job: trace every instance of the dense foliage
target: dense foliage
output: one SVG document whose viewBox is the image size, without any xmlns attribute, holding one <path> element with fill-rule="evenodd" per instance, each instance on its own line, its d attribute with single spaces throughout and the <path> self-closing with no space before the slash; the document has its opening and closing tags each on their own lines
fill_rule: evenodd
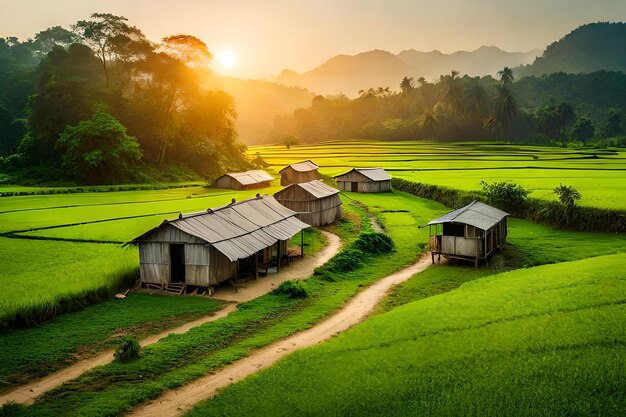
<svg viewBox="0 0 626 417">
<path fill-rule="evenodd" d="M 77 22 L 70 31 L 59 27 L 49 29 L 22 43 L 15 38 L 0 39 L 0 157 L 0 169 L 18 176 L 45 177 L 49 179 L 67 179 L 85 183 L 125 181 L 146 181 L 159 176 L 176 180 L 174 172 L 186 172 L 193 176 L 215 177 L 227 169 L 247 168 L 249 164 L 244 155 L 245 148 L 235 142 L 234 122 L 237 115 L 232 97 L 219 90 L 219 82 L 210 69 L 212 55 L 205 44 L 194 36 L 180 35 L 166 37 L 159 43 L 150 42 L 139 29 L 129 25 L 124 17 L 95 13 L 90 19 Z M 95 128 L 99 132 L 88 138 L 84 134 Z"/>
<path fill-rule="evenodd" d="M 601 71 L 589 74 L 574 74 L 556 73 L 540 77 L 526 77 L 513 82 L 513 71 L 505 67 L 499 74 L 499 78 L 459 76 L 457 72 L 442 76 L 434 83 L 421 78 L 415 83 L 411 77 L 405 77 L 399 82 L 400 92 L 381 87 L 362 91 L 358 98 L 350 99 L 344 96 L 332 97 L 315 96 L 310 107 L 296 110 L 293 115 L 277 118 L 268 140 L 284 143 L 284 138 L 299 138 L 307 142 L 344 139 L 421 140 L 453 141 L 466 140 L 491 140 L 495 139 L 546 144 L 556 143 L 565 145 L 570 142 L 580 145 L 595 138 L 599 139 L 620 137 L 626 133 L 626 75 L 620 72 Z"/>
</svg>

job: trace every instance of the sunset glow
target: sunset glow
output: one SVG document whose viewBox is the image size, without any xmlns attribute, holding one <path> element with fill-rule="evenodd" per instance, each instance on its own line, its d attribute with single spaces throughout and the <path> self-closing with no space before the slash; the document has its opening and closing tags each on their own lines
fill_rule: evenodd
<svg viewBox="0 0 626 417">
<path fill-rule="evenodd" d="M 215 55 L 217 63 L 224 69 L 230 69 L 234 68 L 237 64 L 237 57 L 235 53 L 229 49 L 223 49 Z"/>
</svg>

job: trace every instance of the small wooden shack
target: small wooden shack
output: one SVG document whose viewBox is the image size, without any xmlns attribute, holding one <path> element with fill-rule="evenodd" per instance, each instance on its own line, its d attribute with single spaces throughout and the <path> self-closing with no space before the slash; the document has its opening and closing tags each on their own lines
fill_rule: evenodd
<svg viewBox="0 0 626 417">
<path fill-rule="evenodd" d="M 477 201 L 473 201 L 469 205 L 453 211 L 420 227 L 429 227 L 429 245 L 433 264 L 435 259 L 435 255 L 466 260 L 473 260 L 477 268 L 479 260 L 484 259 L 488 265 L 488 257 L 494 253 L 506 247 L 507 227 L 507 220 L 508 214 L 498 209 Z"/>
<path fill-rule="evenodd" d="M 252 189 L 257 188 L 264 188 L 269 186 L 271 181 L 274 179 L 270 174 L 262 170 L 250 170 L 250 171 L 234 173 L 227 173 L 218 178 L 215 182 L 215 185 L 219 188 L 238 190 Z"/>
<path fill-rule="evenodd" d="M 222 282 L 248 274 L 257 275 L 259 268 L 268 268 L 273 262 L 279 269 L 281 260 L 286 256 L 288 240 L 310 226 L 296 218 L 296 213 L 280 204 L 273 197 L 265 195 L 239 202 L 197 213 L 181 215 L 175 220 L 168 221 L 136 238 L 131 243 L 139 246 L 141 282 L 149 287 L 174 288 L 180 293 L 184 292 L 188 286 L 208 288 L 210 294 L 214 286 Z"/>
<path fill-rule="evenodd" d="M 318 165 L 309 160 L 304 161 L 292 164 L 280 170 L 281 178 L 281 185 L 286 186 L 299 183 L 305 183 L 314 180 L 320 179 L 321 177 L 318 171 L 319 167 Z"/>
<path fill-rule="evenodd" d="M 344 174 L 334 177 L 340 189 L 344 191 L 372 193 L 388 192 L 391 191 L 391 177 L 386 171 L 381 168 L 355 168 Z"/>
<path fill-rule="evenodd" d="M 312 226 L 323 226 L 334 222 L 342 216 L 341 201 L 338 190 L 318 180 L 297 184 L 293 184 L 274 194 L 277 201 L 286 207 L 297 212 L 297 217 L 304 222 Z"/>
</svg>

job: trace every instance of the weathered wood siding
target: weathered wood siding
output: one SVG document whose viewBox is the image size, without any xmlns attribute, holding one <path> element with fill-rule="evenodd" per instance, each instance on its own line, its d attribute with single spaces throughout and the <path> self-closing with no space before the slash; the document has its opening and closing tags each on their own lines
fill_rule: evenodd
<svg viewBox="0 0 626 417">
<path fill-rule="evenodd" d="M 184 244 L 185 281 L 187 284 L 208 287 L 230 279 L 237 274 L 237 262 L 232 262 L 224 255 L 198 238 L 187 234 L 172 226 L 165 226 L 151 234 L 146 241 L 139 243 L 140 265 L 140 274 L 142 282 L 150 283 L 165 284 L 170 282 L 171 261 L 170 256 L 170 244 Z"/>
<path fill-rule="evenodd" d="M 378 181 L 374 181 L 357 171 L 352 171 L 344 175 L 337 177 L 336 180 L 339 188 L 344 191 L 352 191 L 370 193 L 388 192 L 391 191 L 391 180 Z M 356 183 L 356 191 L 353 187 L 353 183 Z"/>
<path fill-rule="evenodd" d="M 186 244 L 184 248 L 184 253 L 185 257 L 184 261 L 185 265 L 185 281 L 187 284 L 208 287 L 210 284 L 210 252 L 207 245 L 199 244 Z"/>
<path fill-rule="evenodd" d="M 477 251 L 477 239 L 453 236 L 442 236 L 442 253 L 446 254 L 471 257 L 476 257 Z M 482 244 L 478 243 L 478 256 L 483 257 Z M 479 239 L 479 242 L 483 240 Z"/>
<path fill-rule="evenodd" d="M 169 244 L 146 242 L 139 244 L 140 264 L 140 277 L 142 282 L 160 284 L 168 283 L 170 279 L 170 261 Z"/>
<path fill-rule="evenodd" d="M 296 183 L 303 183 L 318 179 L 322 178 L 317 170 L 306 171 L 304 172 L 296 171 L 288 165 L 281 173 L 281 186 L 287 186 Z"/>
<path fill-rule="evenodd" d="M 316 198 L 301 188 L 299 187 L 292 187 L 283 190 L 274 195 L 276 200 L 286 207 L 299 213 L 296 217 L 302 221 L 314 227 L 330 224 L 342 217 L 341 200 L 338 194 L 333 195 L 321 198 Z"/>
</svg>

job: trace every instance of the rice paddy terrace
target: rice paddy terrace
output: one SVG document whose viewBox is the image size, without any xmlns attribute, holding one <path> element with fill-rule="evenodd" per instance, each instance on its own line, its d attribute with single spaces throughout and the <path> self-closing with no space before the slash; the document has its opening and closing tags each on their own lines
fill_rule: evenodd
<svg viewBox="0 0 626 417">
<path fill-rule="evenodd" d="M 440 185 L 463 190 L 479 190 L 481 180 L 489 182 L 511 180 L 532 191 L 532 197 L 554 199 L 553 189 L 560 184 L 575 186 L 582 194 L 581 204 L 598 207 L 626 209 L 626 152 L 621 149 L 575 149 L 518 145 L 498 143 L 442 143 L 420 142 L 333 141 L 309 145 L 293 146 L 289 149 L 281 145 L 250 147 L 250 155 L 260 155 L 273 169 L 305 159 L 311 159 L 321 167 L 320 172 L 330 176 L 338 175 L 353 167 L 379 166 L 386 169 L 392 176 L 418 182 Z"/>
<path fill-rule="evenodd" d="M 560 230 L 519 219 L 510 219 L 507 250 L 485 268 L 444 264 L 428 268 L 394 290 L 379 306 L 378 314 L 342 335 L 316 347 L 291 355 L 271 368 L 220 392 L 217 397 L 196 407 L 190 415 L 415 415 L 452 415 L 463 409 L 467 415 L 622 415 L 626 405 L 625 343 L 624 339 L 626 295 L 622 268 L 626 251 L 625 235 Z M 209 299 L 167 298 L 132 293 L 121 305 L 114 300 L 102 301 L 137 277 L 138 251 L 119 245 L 181 212 L 198 211 L 280 189 L 276 181 L 263 190 L 233 191 L 199 186 L 171 189 L 4 196 L 0 200 L 0 280 L 7 296 L 0 298 L 0 326 L 7 326 L 21 316 L 35 318 L 57 308 L 61 299 L 79 309 L 40 326 L 0 332 L 0 345 L 8 358 L 0 369 L 0 393 L 17 384 L 62 368 L 90 349 L 111 349 L 120 330 L 141 338 L 217 310 L 222 303 Z M 176 387 L 184 386 L 270 343 L 311 326 L 340 307 L 365 286 L 413 261 L 423 251 L 427 232 L 416 227 L 449 210 L 441 204 L 399 192 L 376 194 L 342 193 L 347 221 L 334 226 L 348 246 L 371 217 L 378 219 L 396 244 L 395 252 L 366 260 L 363 269 L 345 273 L 327 272 L 307 280 L 308 299 L 293 299 L 286 295 L 267 295 L 248 303 L 229 318 L 154 343 L 136 363 L 127 364 L 110 363 L 42 396 L 32 406 L 7 406 L 0 415 L 118 415 L 130 411 Z M 323 175 L 334 176 L 354 167 L 382 166 L 396 177 L 468 190 L 480 189 L 480 181 L 513 180 L 531 190 L 536 197 L 553 198 L 552 189 L 561 183 L 577 187 L 583 195 L 583 205 L 625 209 L 624 152 L 617 150 L 578 150 L 490 144 L 438 144 L 418 142 L 332 142 L 298 147 L 268 146 L 251 148 L 251 154 L 260 153 L 273 175 L 286 164 L 309 158 L 320 165 Z M 14 187 L 9 192 L 48 191 Z"/>
</svg>

